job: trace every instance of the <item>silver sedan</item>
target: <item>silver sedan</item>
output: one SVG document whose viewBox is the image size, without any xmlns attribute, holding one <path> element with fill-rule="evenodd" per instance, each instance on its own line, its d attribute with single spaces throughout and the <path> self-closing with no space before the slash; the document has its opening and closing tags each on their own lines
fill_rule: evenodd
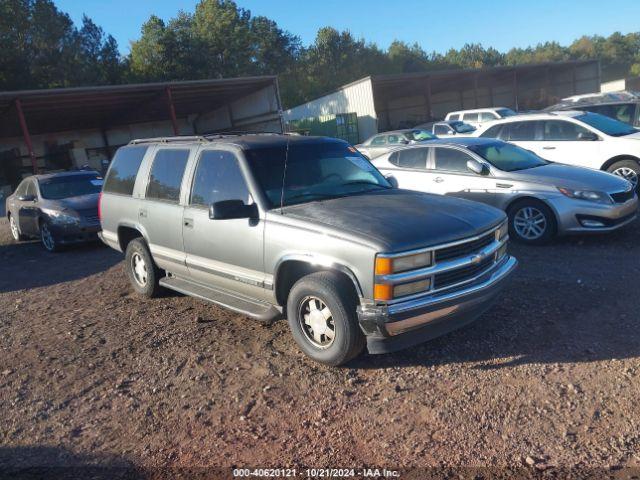
<svg viewBox="0 0 640 480">
<path fill-rule="evenodd" d="M 610 232 L 631 223 L 637 217 L 638 199 L 631 183 L 619 177 L 605 172 L 546 161 L 527 150 L 499 140 L 480 138 L 457 138 L 448 140 L 433 140 L 425 144 L 398 148 L 373 160 L 373 164 L 384 174 L 395 178 L 400 188 L 453 196 L 481 202 L 503 209 L 509 216 L 510 235 L 516 240 L 526 243 L 537 244 L 546 243 L 556 235 L 593 232 Z"/>
</svg>

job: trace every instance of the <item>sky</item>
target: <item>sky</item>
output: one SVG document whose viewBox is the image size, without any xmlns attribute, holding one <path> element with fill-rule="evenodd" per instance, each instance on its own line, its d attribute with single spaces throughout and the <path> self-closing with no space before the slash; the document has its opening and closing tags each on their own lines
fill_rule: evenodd
<svg viewBox="0 0 640 480">
<path fill-rule="evenodd" d="M 396 39 L 411 43 L 418 42 L 425 51 L 444 53 L 451 48 L 460 48 L 466 43 L 480 43 L 485 47 L 492 47 L 504 52 L 513 47 L 525 47 L 546 41 L 558 41 L 564 46 L 585 34 L 606 36 L 616 31 L 627 33 L 640 30 L 640 0 L 608 0 L 605 4 L 600 0 L 453 0 L 445 1 L 423 0 L 403 0 L 399 2 L 384 0 L 235 0 L 240 7 L 250 10 L 252 14 L 266 16 L 276 21 L 280 27 L 300 37 L 305 46 L 313 42 L 318 29 L 324 26 L 331 26 L 339 30 L 347 29 L 355 36 L 376 43 L 383 49 Z M 93 21 L 115 37 L 123 54 L 128 54 L 130 41 L 139 38 L 141 24 L 154 14 L 165 20 L 172 19 L 180 9 L 193 13 L 197 0 L 54 0 L 59 9 L 69 14 L 76 25 L 81 25 L 82 14 L 87 14 Z"/>
</svg>

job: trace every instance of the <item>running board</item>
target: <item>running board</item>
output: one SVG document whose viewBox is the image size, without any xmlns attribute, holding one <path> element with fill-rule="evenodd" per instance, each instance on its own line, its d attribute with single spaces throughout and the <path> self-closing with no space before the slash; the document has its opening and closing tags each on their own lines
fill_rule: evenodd
<svg viewBox="0 0 640 480">
<path fill-rule="evenodd" d="M 180 278 L 167 276 L 160 279 L 159 284 L 164 287 L 178 292 L 205 300 L 266 323 L 274 320 L 282 315 L 281 311 L 273 305 L 241 296 L 229 291 L 205 286 Z"/>
</svg>

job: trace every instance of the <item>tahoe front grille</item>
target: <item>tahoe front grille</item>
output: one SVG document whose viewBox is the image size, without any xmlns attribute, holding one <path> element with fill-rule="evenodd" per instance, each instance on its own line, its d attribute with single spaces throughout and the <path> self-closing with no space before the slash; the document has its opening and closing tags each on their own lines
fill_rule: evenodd
<svg viewBox="0 0 640 480">
<path fill-rule="evenodd" d="M 475 265 L 471 265 L 460 268 L 435 275 L 434 280 L 434 290 L 442 289 L 465 281 L 475 277 L 489 267 L 495 262 L 493 254 L 492 256 L 487 257 Z"/>
<path fill-rule="evenodd" d="M 495 238 L 494 231 L 478 239 L 468 242 L 441 249 L 435 251 L 435 261 L 440 262 L 451 259 L 474 253 L 492 243 Z"/>
</svg>

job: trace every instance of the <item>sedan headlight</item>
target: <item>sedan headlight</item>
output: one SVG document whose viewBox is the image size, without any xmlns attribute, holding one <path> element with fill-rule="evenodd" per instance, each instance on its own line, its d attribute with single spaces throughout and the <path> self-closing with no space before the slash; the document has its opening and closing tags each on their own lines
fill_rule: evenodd
<svg viewBox="0 0 640 480">
<path fill-rule="evenodd" d="M 584 200 L 599 203 L 608 204 L 612 203 L 611 199 L 608 194 L 604 192 L 583 190 L 577 190 L 561 187 L 557 187 L 560 192 L 566 196 L 570 198 Z"/>
<path fill-rule="evenodd" d="M 59 212 L 51 212 L 49 215 L 50 220 L 55 224 L 60 225 L 76 225 L 80 223 L 79 217 L 70 214 Z"/>
</svg>

